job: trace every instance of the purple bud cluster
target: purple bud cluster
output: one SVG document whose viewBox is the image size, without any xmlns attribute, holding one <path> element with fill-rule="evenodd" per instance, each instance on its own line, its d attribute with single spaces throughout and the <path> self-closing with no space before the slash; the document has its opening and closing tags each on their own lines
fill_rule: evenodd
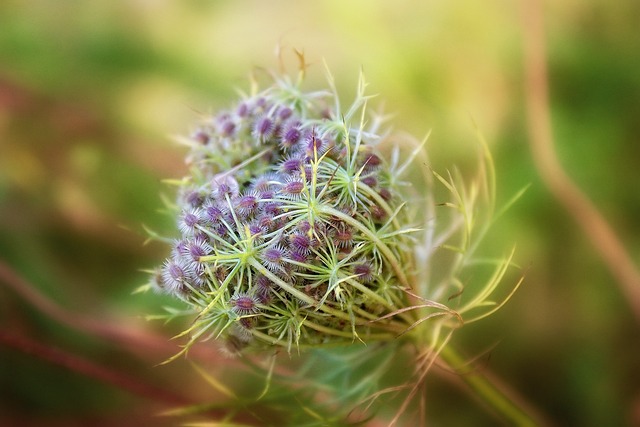
<svg viewBox="0 0 640 427">
<path fill-rule="evenodd" d="M 365 311 L 378 304 L 370 295 L 380 293 L 380 299 L 394 300 L 382 294 L 397 288 L 387 283 L 396 279 L 397 272 L 390 267 L 388 258 L 400 251 L 398 242 L 390 242 L 385 252 L 380 249 L 380 230 L 393 228 L 391 217 L 398 207 L 389 171 L 373 144 L 341 122 L 341 113 L 328 111 L 325 104 L 316 98 L 292 98 L 278 85 L 262 93 L 245 99 L 235 107 L 222 112 L 202 125 L 192 134 L 188 161 L 192 169 L 178 196 L 177 228 L 180 234 L 161 270 L 159 287 L 197 307 L 217 322 L 216 326 L 222 335 L 233 334 L 244 342 L 263 334 L 282 340 L 282 328 L 274 323 L 283 318 L 300 316 L 299 310 L 309 310 L 314 321 L 327 329 L 351 330 L 347 315 L 340 319 L 328 314 L 349 305 Z M 309 341 L 322 342 L 326 337 L 316 330 L 309 329 L 306 336 Z"/>
</svg>

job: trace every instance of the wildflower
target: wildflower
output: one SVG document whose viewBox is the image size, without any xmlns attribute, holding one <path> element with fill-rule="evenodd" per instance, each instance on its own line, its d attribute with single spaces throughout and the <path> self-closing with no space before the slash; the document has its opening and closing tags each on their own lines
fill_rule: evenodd
<svg viewBox="0 0 640 427">
<path fill-rule="evenodd" d="M 213 197 L 221 201 L 225 201 L 227 197 L 232 198 L 239 194 L 239 185 L 237 181 L 232 177 L 228 175 L 224 174 L 221 176 L 216 176 L 211 180 L 212 193 Z"/>
<path fill-rule="evenodd" d="M 185 199 L 186 203 L 191 207 L 196 207 L 201 206 L 204 201 L 204 199 L 203 195 L 196 191 L 191 191 L 186 194 Z"/>
<path fill-rule="evenodd" d="M 373 204 L 370 208 L 372 218 L 373 218 L 375 222 L 381 223 L 382 222 L 387 218 L 387 214 L 383 208 L 376 204 Z"/>
<path fill-rule="evenodd" d="M 290 121 L 281 129 L 280 146 L 285 151 L 295 146 L 300 140 L 302 136 L 302 131 L 300 128 L 300 122 L 296 121 Z"/>
<path fill-rule="evenodd" d="M 304 268 L 302 265 L 307 263 L 309 258 L 309 253 L 305 251 L 298 249 L 293 249 L 288 256 L 288 260 L 293 264 L 293 268 L 297 270 L 301 270 Z"/>
<path fill-rule="evenodd" d="M 419 351 L 419 381 L 447 340 L 442 337 L 462 324 L 462 314 L 475 310 L 471 322 L 501 306 L 487 299 L 511 262 L 511 258 L 502 264 L 482 291 L 461 301 L 458 312 L 428 297 L 461 293 L 443 287 L 461 283 L 459 271 L 474 263 L 465 257 L 477 247 L 471 238 L 485 233 L 472 230 L 480 222 L 475 200 L 493 200 L 478 193 L 494 187 L 475 183 L 471 190 L 455 188 L 459 183 L 435 176 L 453 195 L 453 202 L 441 203 L 442 208 L 454 207 L 451 221 L 443 226 L 434 222 L 437 206 L 431 193 L 419 195 L 422 211 L 411 207 L 401 175 L 422 147 L 416 147 L 405 164 L 400 162 L 400 147 L 386 160 L 378 146 L 386 141 L 378 116 L 369 122 L 364 81 L 360 82 L 354 103 L 344 110 L 333 92 L 303 92 L 300 82 L 278 77 L 268 89 L 255 91 L 227 110 L 206 121 L 191 137 L 186 158 L 191 171 L 178 192 L 176 218 L 178 236 L 165 263 L 154 271 L 151 284 L 189 304 L 198 315 L 183 335 L 193 336 L 184 351 L 199 338 L 218 337 L 234 355 L 247 349 L 327 347 L 358 342 L 391 341 L 402 335 Z M 456 258 L 450 271 L 435 273 L 428 263 L 433 252 L 454 249 Z M 424 213 L 428 216 L 427 231 L 417 236 L 418 231 L 408 220 Z M 426 180 L 426 192 L 432 191 L 430 180 Z M 418 381 L 409 394 L 421 389 Z M 433 330 L 422 329 L 437 321 Z"/>
<path fill-rule="evenodd" d="M 175 240 L 172 248 L 171 255 L 173 257 L 177 258 L 181 257 L 186 253 L 188 252 L 188 240 L 186 239 L 178 239 L 180 240 Z"/>
<path fill-rule="evenodd" d="M 333 234 L 337 247 L 340 248 L 348 247 L 352 245 L 354 241 L 353 238 L 353 231 L 347 226 L 343 224 L 339 224 L 334 230 L 335 230 Z"/>
<path fill-rule="evenodd" d="M 273 177 L 266 175 L 260 175 L 252 180 L 251 184 L 251 188 L 256 191 L 259 192 L 269 191 L 273 185 Z"/>
<path fill-rule="evenodd" d="M 202 145 L 206 145 L 209 141 L 210 137 L 205 131 L 201 130 L 199 130 L 192 135 L 191 138 L 192 139 L 198 143 Z"/>
<path fill-rule="evenodd" d="M 275 285 L 267 277 L 260 275 L 255 280 L 255 293 L 256 297 L 261 304 L 266 305 L 271 301 L 272 295 L 272 290 Z"/>
<path fill-rule="evenodd" d="M 280 165 L 280 171 L 286 174 L 299 173 L 304 164 L 304 159 L 300 157 L 294 156 L 289 156 L 282 161 Z"/>
<path fill-rule="evenodd" d="M 260 222 L 253 222 L 249 224 L 248 229 L 252 236 L 259 236 L 263 234 L 267 231 L 267 227 L 263 226 Z"/>
<path fill-rule="evenodd" d="M 198 225 L 200 225 L 201 217 L 201 211 L 198 209 L 189 209 L 183 211 L 179 219 L 178 228 L 182 233 L 187 235 L 195 233 L 197 229 Z"/>
<path fill-rule="evenodd" d="M 361 282 L 368 283 L 374 280 L 374 271 L 373 266 L 364 260 L 360 260 L 358 263 L 353 265 L 353 272 Z"/>
<path fill-rule="evenodd" d="M 287 107 L 283 107 L 279 109 L 278 114 L 278 118 L 281 120 L 286 120 L 291 117 L 292 113 L 293 115 L 293 111 L 291 108 Z"/>
<path fill-rule="evenodd" d="M 203 257 L 207 255 L 213 251 L 212 246 L 202 238 L 196 238 L 186 242 L 185 246 L 182 250 L 182 254 L 188 262 L 188 265 L 191 270 L 197 272 L 203 272 L 205 264 L 201 259 Z"/>
<path fill-rule="evenodd" d="M 369 170 L 375 169 L 380 166 L 382 161 L 378 155 L 370 153 L 365 158 L 363 165 L 364 166 Z"/>
<path fill-rule="evenodd" d="M 254 134 L 260 141 L 264 142 L 270 138 L 274 134 L 275 126 L 273 122 L 270 117 L 265 116 L 256 121 L 254 132 Z"/>
<path fill-rule="evenodd" d="M 282 271 L 284 264 L 284 259 L 287 254 L 285 250 L 279 245 L 276 245 L 271 247 L 266 248 L 262 253 L 262 259 L 263 263 L 269 270 L 276 271 Z"/>
<path fill-rule="evenodd" d="M 233 135 L 236 128 L 236 124 L 229 120 L 223 123 L 221 127 L 221 134 L 226 137 L 234 136 Z"/>
<path fill-rule="evenodd" d="M 293 250 L 301 254 L 307 254 L 311 251 L 312 243 L 312 239 L 306 234 L 297 232 L 293 232 L 289 237 L 290 244 Z"/>
<path fill-rule="evenodd" d="M 391 201 L 392 197 L 392 195 L 391 191 L 387 188 L 380 188 L 378 192 L 381 198 L 387 202 Z"/>
<path fill-rule="evenodd" d="M 258 196 L 256 193 L 250 192 L 237 198 L 235 202 L 235 207 L 239 213 L 244 215 L 248 215 L 252 213 L 257 209 L 258 205 Z"/>
<path fill-rule="evenodd" d="M 296 178 L 288 178 L 282 186 L 280 192 L 287 198 L 296 198 L 304 191 L 305 185 L 303 182 Z"/>
<path fill-rule="evenodd" d="M 247 104 L 243 102 L 238 106 L 236 113 L 239 117 L 243 118 L 248 116 L 249 114 L 249 108 Z"/>
<path fill-rule="evenodd" d="M 223 210 L 219 207 L 214 204 L 210 203 L 202 209 L 201 213 L 201 220 L 210 225 L 218 224 L 223 217 Z"/>
<path fill-rule="evenodd" d="M 377 180 L 375 176 L 371 175 L 361 178 L 363 179 L 359 180 L 364 184 L 372 188 L 376 187 L 377 183 Z"/>
<path fill-rule="evenodd" d="M 168 293 L 178 295 L 185 292 L 187 281 L 190 275 L 190 271 L 186 263 L 179 258 L 171 258 L 166 260 L 162 268 L 162 288 Z"/>
<path fill-rule="evenodd" d="M 363 106 L 364 95 L 360 92 L 353 108 L 343 111 L 326 109 L 334 102 L 325 102 L 320 92 L 306 94 L 286 80 L 277 80 L 272 87 L 247 97 L 230 109 L 219 113 L 212 123 L 202 127 L 201 143 L 191 145 L 187 158 L 193 170 L 179 197 L 178 231 L 181 235 L 174 245 L 172 256 L 162 269 L 164 287 L 194 305 L 202 313 L 194 327 L 210 328 L 226 340 L 238 342 L 240 331 L 255 330 L 270 337 L 264 342 L 253 342 L 259 334 L 242 334 L 242 345 L 281 345 L 288 348 L 304 339 L 310 344 L 344 339 L 348 343 L 355 338 L 365 340 L 389 335 L 390 321 L 370 322 L 375 317 L 398 312 L 407 297 L 403 290 L 411 287 L 407 277 L 410 272 L 411 260 L 406 213 L 398 198 L 390 197 L 399 190 L 376 146 L 379 136 L 356 121 L 353 113 Z M 229 308 L 231 316 L 209 319 L 206 313 L 219 303 Z M 252 317 L 251 322 L 239 323 L 242 317 Z M 367 307 L 375 307 L 375 312 L 367 313 Z M 392 211 L 394 221 L 387 221 Z"/>
<path fill-rule="evenodd" d="M 276 202 L 265 202 L 260 205 L 260 209 L 263 215 L 259 217 L 261 224 L 271 223 L 275 218 L 275 217 L 279 212 L 280 207 L 280 203 Z"/>
<path fill-rule="evenodd" d="M 316 132 L 317 131 L 313 130 L 307 134 L 305 138 L 304 153 L 308 159 L 314 159 L 314 157 L 320 156 L 327 151 L 327 142 L 322 139 Z"/>
<path fill-rule="evenodd" d="M 257 306 L 258 302 L 256 298 L 246 293 L 238 293 L 233 296 L 230 300 L 230 304 L 233 311 L 237 314 L 241 316 L 258 313 L 259 309 Z"/>
</svg>

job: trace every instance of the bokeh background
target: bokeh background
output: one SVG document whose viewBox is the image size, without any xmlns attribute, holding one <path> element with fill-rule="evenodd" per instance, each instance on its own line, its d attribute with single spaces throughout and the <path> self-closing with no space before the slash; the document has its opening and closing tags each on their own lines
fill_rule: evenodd
<svg viewBox="0 0 640 427">
<path fill-rule="evenodd" d="M 169 301 L 157 295 L 131 293 L 148 279 L 144 271 L 160 263 L 168 248 L 158 243 L 146 244 L 145 227 L 169 234 L 174 225 L 161 212 L 163 194 L 171 198 L 171 188 L 160 180 L 184 175 L 181 149 L 172 136 L 189 133 L 201 115 L 230 105 L 238 88 L 247 90 L 250 70 L 279 67 L 275 50 L 279 46 L 291 71 L 295 71 L 293 48 L 304 52 L 309 63 L 308 88 L 323 87 L 325 59 L 347 101 L 354 92 L 359 71 L 363 69 L 377 102 L 394 114 L 393 127 L 421 137 L 432 129 L 429 147 L 433 168 L 443 172 L 456 166 L 471 175 L 475 166 L 475 122 L 488 141 L 496 161 L 499 197 L 504 202 L 526 185 L 530 188 L 496 225 L 488 239 L 495 251 L 504 254 L 515 244 L 517 261 L 526 271 L 526 281 L 507 306 L 492 317 L 461 331 L 456 343 L 471 356 L 482 354 L 488 367 L 558 425 L 640 425 L 640 328 L 615 280 L 581 230 L 544 185 L 532 162 L 525 117 L 522 3 L 505 0 L 409 1 L 364 0 L 303 2 L 246 0 L 228 1 L 90 1 L 3 0 L 0 5 L 0 258 L 4 266 L 3 285 L 7 285 L 8 266 L 22 278 L 22 294 L 12 286 L 0 286 L 0 327 L 4 335 L 0 350 L 0 425 L 161 425 L 174 422 L 154 415 L 176 403 L 156 390 L 170 390 L 202 401 L 216 397 L 185 360 L 154 368 L 178 343 L 155 347 L 140 340 L 138 349 L 97 332 L 102 324 L 117 324 L 155 334 L 156 342 L 168 339 L 176 328 L 143 320 Z M 545 2 L 544 6 L 553 128 L 560 161 L 617 232 L 632 259 L 640 263 L 640 192 L 637 185 L 640 153 L 640 3 L 632 0 Z M 427 413 L 441 425 L 491 425 L 495 422 L 473 399 L 434 380 Z M 67 312 L 57 317 L 23 296 L 31 286 Z M 100 369 L 122 372 L 155 389 L 141 389 Z"/>
</svg>

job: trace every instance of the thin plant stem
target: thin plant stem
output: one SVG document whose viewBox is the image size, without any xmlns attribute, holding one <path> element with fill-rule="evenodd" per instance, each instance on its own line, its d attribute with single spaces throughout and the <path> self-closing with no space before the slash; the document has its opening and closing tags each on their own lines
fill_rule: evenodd
<svg viewBox="0 0 640 427">
<path fill-rule="evenodd" d="M 152 400 L 173 405 L 189 403 L 186 398 L 169 391 L 158 388 L 143 381 L 127 373 L 121 372 L 85 359 L 57 348 L 51 347 L 24 336 L 0 331 L 0 346 L 5 346 L 77 373 L 127 391 L 135 395 L 141 396 Z"/>
<path fill-rule="evenodd" d="M 117 318 L 106 318 L 103 314 L 92 317 L 76 312 L 66 310 L 40 291 L 31 283 L 21 276 L 6 263 L 0 259 L 0 284 L 12 290 L 29 304 L 41 313 L 60 324 L 90 336 L 99 337 L 121 348 L 146 360 L 161 357 L 175 350 L 175 345 L 167 341 L 166 337 Z M 194 353 L 204 360 L 214 360 L 222 357 L 219 352 L 205 347 L 198 347 Z"/>
<path fill-rule="evenodd" d="M 541 0 L 526 0 L 524 5 L 525 9 L 523 13 L 526 18 L 523 25 L 525 40 L 525 94 L 527 107 L 528 129 L 530 137 L 530 145 L 535 165 L 541 178 L 554 196 L 564 207 L 588 238 L 618 284 L 620 289 L 636 318 L 640 323 L 640 272 L 611 226 L 593 203 L 565 172 L 555 153 L 551 119 L 549 109 L 549 94 L 545 47 L 543 14 Z"/>
<path fill-rule="evenodd" d="M 487 376 L 476 370 L 472 370 L 468 372 L 459 373 L 460 378 L 474 393 L 481 400 L 492 410 L 511 425 L 515 425 L 523 427 L 546 425 L 531 414 L 532 410 L 527 409 L 514 398 L 509 396 L 506 392 L 497 386 L 494 380 Z M 457 372 L 467 362 L 449 345 L 443 347 L 439 355 L 440 360 L 444 362 L 453 370 Z"/>
</svg>

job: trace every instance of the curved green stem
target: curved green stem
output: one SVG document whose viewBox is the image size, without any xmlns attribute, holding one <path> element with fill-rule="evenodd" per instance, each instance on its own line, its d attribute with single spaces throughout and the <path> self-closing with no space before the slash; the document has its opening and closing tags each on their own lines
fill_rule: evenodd
<svg viewBox="0 0 640 427">
<path fill-rule="evenodd" d="M 511 425 L 524 426 L 537 426 L 541 423 L 535 420 L 533 416 L 511 398 L 493 382 L 486 376 L 476 370 L 459 374 L 460 378 L 471 388 L 480 399 Z M 465 364 L 465 360 L 453 349 L 449 346 L 445 346 L 438 356 L 444 361 L 453 369 L 457 369 Z"/>
</svg>

